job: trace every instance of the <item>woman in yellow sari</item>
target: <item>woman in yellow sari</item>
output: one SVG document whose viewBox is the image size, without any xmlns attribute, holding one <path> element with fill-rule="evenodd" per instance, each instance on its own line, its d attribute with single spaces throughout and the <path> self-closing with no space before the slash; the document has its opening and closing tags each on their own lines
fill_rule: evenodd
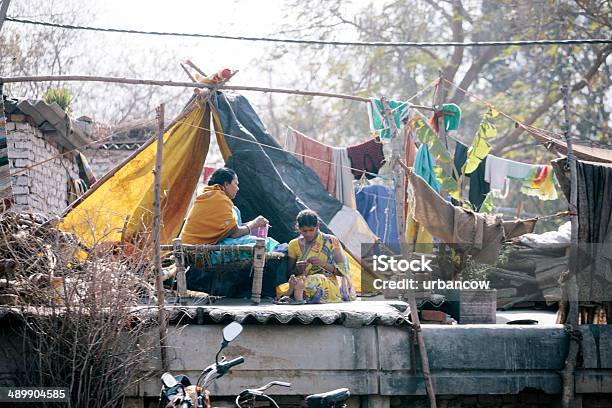
<svg viewBox="0 0 612 408">
<path fill-rule="evenodd" d="M 297 217 L 297 226 L 301 236 L 290 241 L 288 247 L 288 273 L 292 275 L 289 280 L 289 288 L 278 301 L 278 303 L 296 304 L 311 303 L 332 303 L 354 299 L 354 291 L 348 269 L 348 261 L 344 254 L 341 244 L 335 236 L 322 233 L 319 229 L 318 215 L 313 210 L 302 210 Z"/>
<path fill-rule="evenodd" d="M 202 193 L 198 195 L 192 208 L 187 217 L 181 236 L 183 243 L 188 244 L 222 244 L 226 245 L 254 243 L 256 239 L 250 235 L 254 228 L 267 225 L 268 220 L 260 216 L 249 222 L 242 224 L 239 210 L 232 202 L 239 190 L 239 184 L 237 174 L 230 168 L 219 168 L 211 176 Z M 231 238 L 243 238 L 239 241 L 226 242 Z"/>
</svg>

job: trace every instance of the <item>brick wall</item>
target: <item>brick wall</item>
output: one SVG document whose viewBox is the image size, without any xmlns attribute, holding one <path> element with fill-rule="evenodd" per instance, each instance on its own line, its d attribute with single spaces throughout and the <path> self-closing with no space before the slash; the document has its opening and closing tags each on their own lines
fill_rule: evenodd
<svg viewBox="0 0 612 408">
<path fill-rule="evenodd" d="M 68 203 L 68 183 L 69 177 L 78 178 L 78 167 L 72 154 L 67 155 L 57 158 L 23 171 L 21 170 L 60 154 L 58 148 L 47 140 L 38 129 L 25 122 L 8 122 L 7 127 L 7 151 L 11 170 L 14 199 L 15 205 L 11 208 L 15 211 L 23 211 L 38 212 L 49 216 L 58 215 L 65 209 Z"/>
<path fill-rule="evenodd" d="M 86 157 L 93 172 L 98 179 L 105 175 L 109 171 L 122 162 L 132 154 L 134 153 L 134 150 L 109 150 L 96 148 L 94 149 L 86 149 L 82 152 Z"/>
</svg>

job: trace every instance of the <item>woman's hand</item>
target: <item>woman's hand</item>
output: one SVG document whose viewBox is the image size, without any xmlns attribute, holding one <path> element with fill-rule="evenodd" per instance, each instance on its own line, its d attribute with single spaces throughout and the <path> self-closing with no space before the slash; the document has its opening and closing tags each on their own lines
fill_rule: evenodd
<svg viewBox="0 0 612 408">
<path fill-rule="evenodd" d="M 310 258 L 305 261 L 314 266 L 322 267 L 323 268 L 325 264 L 322 260 L 317 257 L 312 257 Z"/>
<path fill-rule="evenodd" d="M 259 216 L 252 220 L 250 224 L 249 224 L 251 228 L 262 227 L 268 225 L 269 221 L 265 218 L 263 216 Z"/>
</svg>

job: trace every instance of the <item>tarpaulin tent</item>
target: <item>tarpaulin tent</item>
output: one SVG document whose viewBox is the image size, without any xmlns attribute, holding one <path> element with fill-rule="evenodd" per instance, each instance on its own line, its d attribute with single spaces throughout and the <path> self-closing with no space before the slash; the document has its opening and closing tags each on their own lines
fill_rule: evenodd
<svg viewBox="0 0 612 408">
<path fill-rule="evenodd" d="M 296 237 L 295 218 L 298 212 L 307 207 L 317 211 L 323 221 L 322 230 L 333 233 L 355 254 L 360 256 L 360 244 L 374 243 L 376 238 L 359 213 L 349 207 L 344 206 L 327 192 L 313 171 L 283 150 L 268 132 L 247 100 L 242 96 L 217 92 L 205 108 L 195 101 L 186 108 L 187 114 L 164 134 L 163 161 L 161 178 L 162 194 L 162 220 L 161 243 L 169 243 L 177 236 L 202 170 L 210 142 L 210 106 L 218 143 L 227 166 L 235 170 L 240 180 L 240 191 L 235 201 L 245 220 L 261 214 L 271 221 L 270 235 L 283 243 Z M 120 166 L 112 176 L 101 179 L 83 199 L 78 201 L 66 214 L 60 227 L 65 231 L 74 232 L 88 247 L 100 242 L 137 241 L 139 234 L 152 229 L 153 191 L 156 143 L 153 139 L 148 145 Z M 356 289 L 360 288 L 360 268 L 353 257 L 351 271 L 354 278 Z"/>
<path fill-rule="evenodd" d="M 153 171 L 155 164 L 157 142 L 153 139 L 120 167 L 112 176 L 103 178 L 93 185 L 83 200 L 77 200 L 65 215 L 60 227 L 64 231 L 75 233 L 84 244 L 90 247 L 102 242 L 119 242 L 122 237 L 128 242 L 136 242 L 143 232 L 152 230 L 153 219 L 154 177 Z M 201 106 L 194 100 L 185 110 L 185 117 L 167 130 L 163 138 L 163 163 L 161 175 L 161 243 L 169 243 L 177 236 L 189 206 L 191 198 L 196 187 L 208 152 L 210 140 L 210 110 Z"/>
<path fill-rule="evenodd" d="M 374 244 L 376 237 L 360 214 L 355 210 L 342 204 L 325 189 L 315 172 L 299 161 L 290 153 L 284 150 L 275 139 L 271 136 L 246 98 L 237 94 L 217 93 L 211 100 L 213 121 L 217 139 L 227 166 L 235 170 L 240 180 L 240 190 L 234 202 L 240 208 L 245 219 L 249 219 L 261 214 L 269 220 L 272 226 L 269 234 L 279 241 L 286 242 L 296 237 L 295 218 L 298 212 L 307 207 L 316 211 L 324 224 L 321 230 L 335 234 L 353 254 L 360 256 L 362 244 Z M 359 269 L 353 261 L 352 272 L 357 287 L 359 276 L 354 271 Z M 365 274 L 366 279 L 371 280 L 371 275 Z"/>
</svg>

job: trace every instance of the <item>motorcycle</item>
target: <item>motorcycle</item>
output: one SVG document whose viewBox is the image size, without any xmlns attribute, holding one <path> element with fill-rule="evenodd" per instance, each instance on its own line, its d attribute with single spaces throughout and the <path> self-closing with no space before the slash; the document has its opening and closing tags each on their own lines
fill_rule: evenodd
<svg viewBox="0 0 612 408">
<path fill-rule="evenodd" d="M 194 386 L 188 377 L 183 375 L 174 376 L 170 373 L 164 373 L 161 378 L 162 386 L 159 402 L 159 408 L 211 408 L 207 387 L 215 381 L 229 372 L 231 368 L 244 362 L 243 356 L 227 361 L 224 355 L 219 361 L 219 354 L 242 332 L 243 328 L 238 322 L 232 322 L 223 329 L 223 341 L 220 348 L 215 357 L 215 362 L 204 369 L 199 376 Z M 280 408 L 274 399 L 267 395 L 265 391 L 273 386 L 291 387 L 290 383 L 274 381 L 259 388 L 243 390 L 234 400 L 238 408 L 251 408 L 255 406 L 255 401 L 263 399 L 270 403 L 270 407 Z M 346 387 L 329 392 L 311 395 L 305 398 L 309 408 L 346 408 L 346 402 L 350 396 L 350 392 Z"/>
</svg>

